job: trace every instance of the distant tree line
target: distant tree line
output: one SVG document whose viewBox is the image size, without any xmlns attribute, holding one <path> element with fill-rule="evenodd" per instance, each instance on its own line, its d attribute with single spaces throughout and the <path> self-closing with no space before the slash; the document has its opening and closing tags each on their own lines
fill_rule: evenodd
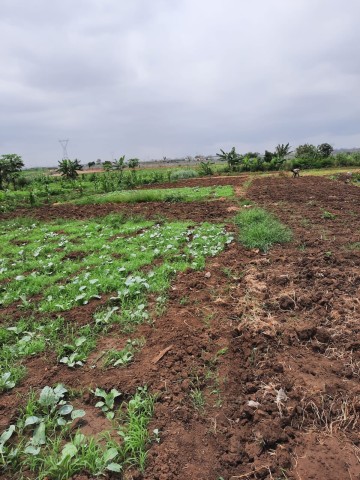
<svg viewBox="0 0 360 480">
<path fill-rule="evenodd" d="M 328 143 L 323 143 L 317 146 L 309 144 L 300 145 L 293 151 L 289 143 L 285 144 L 278 144 L 275 148 L 273 152 L 265 150 L 264 156 L 257 152 L 248 152 L 244 154 L 237 153 L 234 146 L 228 153 L 221 149 L 219 153 L 216 154 L 219 159 L 227 162 L 229 171 L 240 171 L 277 170 L 285 168 L 319 168 L 334 165 L 336 158 L 331 159 L 333 152 L 333 147 Z M 360 162 L 360 156 L 356 161 Z"/>
<path fill-rule="evenodd" d="M 112 171 L 118 171 L 122 172 L 126 167 L 130 168 L 132 170 L 139 166 L 139 159 L 135 158 L 132 158 L 125 162 L 125 154 L 117 160 L 112 161 L 106 161 L 102 163 L 100 159 L 95 162 L 88 162 L 88 167 L 89 169 L 97 165 L 102 167 L 106 172 Z M 75 179 L 78 175 L 78 171 L 83 170 L 83 166 L 77 159 L 73 160 L 68 159 L 64 159 L 59 162 L 57 172 L 61 174 L 65 178 L 71 180 Z"/>
</svg>

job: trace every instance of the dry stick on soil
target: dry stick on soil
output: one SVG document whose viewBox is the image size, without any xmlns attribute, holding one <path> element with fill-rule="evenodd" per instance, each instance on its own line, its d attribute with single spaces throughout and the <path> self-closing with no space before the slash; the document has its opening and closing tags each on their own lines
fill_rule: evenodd
<svg viewBox="0 0 360 480">
<path fill-rule="evenodd" d="M 165 354 L 173 348 L 173 345 L 170 345 L 160 352 L 157 356 L 152 359 L 152 363 L 156 364 Z"/>
<path fill-rule="evenodd" d="M 265 469 L 269 470 L 270 467 L 267 465 L 263 465 L 250 472 L 237 476 L 232 476 L 231 475 L 230 480 L 240 479 L 253 476 L 255 474 L 265 468 Z"/>
</svg>

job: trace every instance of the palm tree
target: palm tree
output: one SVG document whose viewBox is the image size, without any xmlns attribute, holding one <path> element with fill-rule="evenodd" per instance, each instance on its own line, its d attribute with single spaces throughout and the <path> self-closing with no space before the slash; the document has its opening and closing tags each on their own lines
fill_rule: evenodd
<svg viewBox="0 0 360 480">
<path fill-rule="evenodd" d="M 233 147 L 230 152 L 225 152 L 224 150 L 220 149 L 221 153 L 217 153 L 216 156 L 217 156 L 222 160 L 227 162 L 230 170 L 234 170 L 236 165 L 240 164 L 241 156 L 236 152 L 235 147 Z"/>
<path fill-rule="evenodd" d="M 64 159 L 60 161 L 59 162 L 57 172 L 61 173 L 61 175 L 67 179 L 69 179 L 74 180 L 78 175 L 77 171 L 83 169 L 83 167 L 77 159 L 73 160 L 68 159 Z"/>
<path fill-rule="evenodd" d="M 278 144 L 276 148 L 275 149 L 275 157 L 277 161 L 278 164 L 281 165 L 283 164 L 287 156 L 294 152 L 290 150 L 291 148 L 288 142 L 285 146 L 285 144 Z"/>
</svg>

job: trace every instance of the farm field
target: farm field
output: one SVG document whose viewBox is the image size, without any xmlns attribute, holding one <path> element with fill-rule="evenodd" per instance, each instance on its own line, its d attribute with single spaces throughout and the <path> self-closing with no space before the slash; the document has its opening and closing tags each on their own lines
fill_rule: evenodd
<svg viewBox="0 0 360 480">
<path fill-rule="evenodd" d="M 360 350 L 360 190 L 357 186 L 319 177 L 246 176 L 194 178 L 166 184 L 160 197 L 138 189 L 144 199 L 131 204 L 119 199 L 123 193 L 90 196 L 84 204 L 62 203 L 4 213 L 0 217 L 0 454 L 0 479 L 69 479 L 116 478 L 143 480 L 327 479 L 360 479 Z M 268 211 L 282 223 L 282 243 L 251 244 L 252 237 L 245 237 L 247 219 L 259 207 Z"/>
</svg>

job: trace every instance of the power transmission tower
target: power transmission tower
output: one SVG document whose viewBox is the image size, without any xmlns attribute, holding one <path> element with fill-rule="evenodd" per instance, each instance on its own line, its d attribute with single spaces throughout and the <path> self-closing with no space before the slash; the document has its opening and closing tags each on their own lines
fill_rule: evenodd
<svg viewBox="0 0 360 480">
<path fill-rule="evenodd" d="M 70 139 L 62 139 L 64 140 L 59 140 L 59 142 L 61 145 L 63 151 L 63 155 L 62 160 L 68 159 L 67 147 L 69 140 Z"/>
</svg>

